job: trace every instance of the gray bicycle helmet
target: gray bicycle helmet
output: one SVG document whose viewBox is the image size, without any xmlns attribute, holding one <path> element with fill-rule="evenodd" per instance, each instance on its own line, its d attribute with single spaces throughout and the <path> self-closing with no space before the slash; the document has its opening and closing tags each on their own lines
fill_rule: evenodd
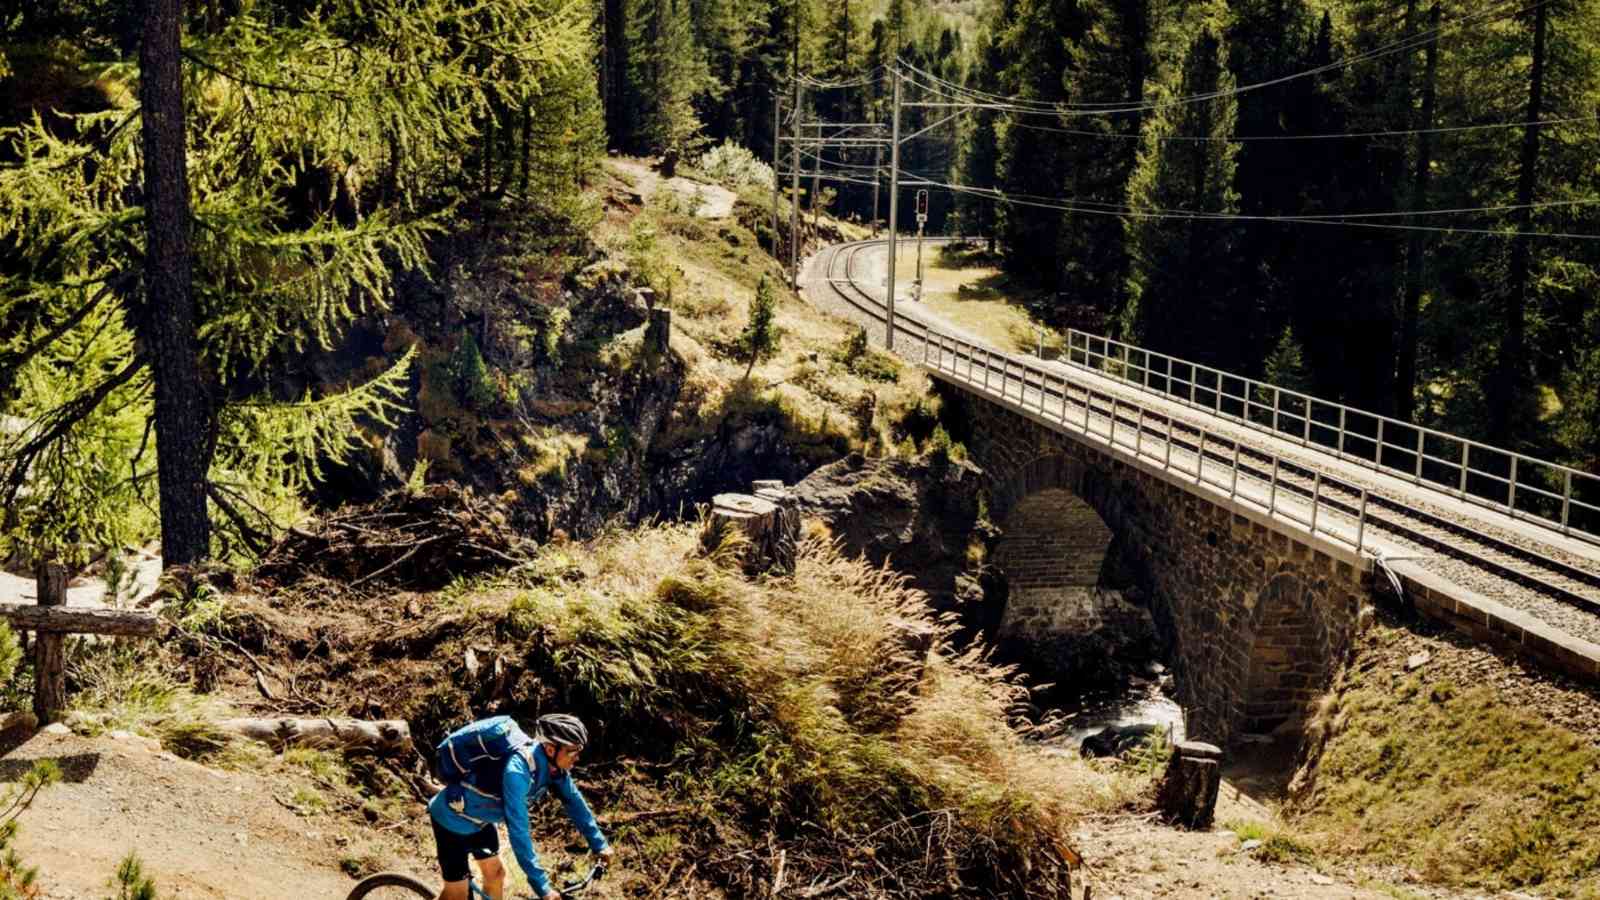
<svg viewBox="0 0 1600 900">
<path fill-rule="evenodd" d="M 570 747 L 583 748 L 588 740 L 586 728 L 577 717 L 566 714 L 549 714 L 540 717 L 537 721 L 537 731 L 541 739 Z"/>
</svg>

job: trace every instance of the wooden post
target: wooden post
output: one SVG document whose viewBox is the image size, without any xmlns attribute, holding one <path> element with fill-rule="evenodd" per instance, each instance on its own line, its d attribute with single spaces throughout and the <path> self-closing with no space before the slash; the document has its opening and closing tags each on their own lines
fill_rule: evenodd
<svg viewBox="0 0 1600 900">
<path fill-rule="evenodd" d="M 41 631 L 36 634 L 34 655 L 36 683 L 34 709 L 39 725 L 49 724 L 60 718 L 66 706 L 63 641 L 63 633 Z M 66 567 L 57 562 L 41 561 L 36 568 L 37 604 L 41 607 L 53 607 L 66 606 Z"/>
<path fill-rule="evenodd" d="M 656 307 L 649 310 L 644 340 L 647 349 L 652 353 L 665 354 L 670 348 L 671 322 L 671 310 L 665 307 Z"/>
<path fill-rule="evenodd" d="M 1199 830 L 1210 828 L 1220 785 L 1222 752 L 1216 745 L 1200 742 L 1181 742 L 1175 745 L 1167 770 L 1158 791 L 1157 804 L 1165 821 L 1187 828 Z"/>
</svg>

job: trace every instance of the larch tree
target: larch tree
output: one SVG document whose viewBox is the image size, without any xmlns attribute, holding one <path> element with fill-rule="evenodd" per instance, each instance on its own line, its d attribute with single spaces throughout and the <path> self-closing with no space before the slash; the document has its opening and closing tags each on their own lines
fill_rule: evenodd
<svg viewBox="0 0 1600 900">
<path fill-rule="evenodd" d="M 541 78 L 589 62 L 588 6 L 566 0 L 501 0 L 464 9 L 448 2 L 334 3 L 311 14 L 271 3 L 204 17 L 187 34 L 175 0 L 151 0 L 138 63 L 114 55 L 82 65 L 104 101 L 92 112 L 56 109 L 0 131 L 0 241 L 11 249 L 0 285 L 0 355 L 6 360 L 0 403 L 0 494 L 4 498 L 3 549 L 78 559 L 137 535 L 151 497 L 158 497 L 168 562 L 194 562 L 218 550 L 261 549 L 275 528 L 297 515 L 301 493 L 393 407 L 409 366 L 409 355 L 367 382 L 322 395 L 286 393 L 281 377 L 308 348 L 331 347 L 351 320 L 390 302 L 396 272 L 426 268 L 428 236 L 464 189 L 462 165 L 490 108 L 515 108 Z"/>
</svg>

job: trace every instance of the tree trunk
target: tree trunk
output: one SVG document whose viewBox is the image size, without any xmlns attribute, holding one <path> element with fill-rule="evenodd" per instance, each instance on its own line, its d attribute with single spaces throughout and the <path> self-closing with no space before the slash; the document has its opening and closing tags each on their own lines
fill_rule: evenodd
<svg viewBox="0 0 1600 900">
<path fill-rule="evenodd" d="M 1395 416 L 1410 421 L 1414 411 L 1417 371 L 1418 337 L 1426 232 L 1418 228 L 1410 233 L 1406 255 L 1405 296 L 1402 315 L 1395 395 Z M 1431 175 L 1431 129 L 1434 123 L 1435 94 L 1437 70 L 1437 35 L 1440 19 L 1440 5 L 1436 0 L 1429 12 L 1429 28 L 1432 35 L 1426 46 L 1422 107 L 1418 125 L 1417 146 L 1411 203 L 1412 211 L 1426 209 Z M 1411 216 L 1412 226 L 1422 225 L 1420 215 Z"/>
<path fill-rule="evenodd" d="M 63 642 L 64 634 L 39 632 L 35 638 L 35 682 L 34 711 L 39 724 L 48 724 L 60 718 L 66 707 Z M 39 607 L 48 609 L 64 606 L 66 601 L 66 568 L 57 562 L 39 562 L 36 570 L 37 600 Z"/>
<path fill-rule="evenodd" d="M 65 607 L 64 602 L 45 604 L 44 581 L 40 581 L 40 605 L 0 603 L 0 618 L 8 621 L 14 630 L 33 631 L 42 635 L 59 635 L 67 633 L 86 633 L 123 636 L 153 636 L 161 630 L 161 622 L 153 613 L 142 611 L 130 611 L 91 607 Z"/>
<path fill-rule="evenodd" d="M 1532 210 L 1540 151 L 1540 119 L 1543 113 L 1543 97 L 1548 3 L 1536 4 L 1529 95 L 1520 159 L 1515 220 L 1519 234 L 1513 240 L 1508 270 L 1508 286 L 1504 309 L 1503 334 L 1490 396 L 1491 437 L 1504 445 L 1512 440 L 1519 417 L 1514 410 L 1524 401 L 1522 383 L 1526 367 L 1525 324 L 1530 268 Z"/>
<path fill-rule="evenodd" d="M 265 743 L 280 749 L 287 746 L 335 747 L 345 750 L 363 749 L 381 753 L 397 752 L 405 749 L 412 742 L 408 724 L 405 720 L 379 720 L 375 721 L 322 718 L 233 718 L 214 723 L 223 730 Z"/>
<path fill-rule="evenodd" d="M 210 538 L 206 499 L 214 411 L 200 368 L 195 304 L 192 292 L 191 214 L 185 150 L 186 140 L 180 57 L 180 0 L 148 0 L 140 53 L 140 84 L 144 163 L 147 246 L 145 262 L 147 305 L 137 323 L 144 351 L 150 355 L 154 377 L 155 429 L 158 451 L 158 480 L 163 559 L 166 566 L 189 565 L 209 557 Z"/>
<path fill-rule="evenodd" d="M 1164 778 L 1158 790 L 1157 805 L 1166 821 L 1190 829 L 1207 829 L 1212 822 L 1220 784 L 1222 753 L 1215 745 L 1199 742 L 1181 742 L 1174 747 Z"/>
</svg>

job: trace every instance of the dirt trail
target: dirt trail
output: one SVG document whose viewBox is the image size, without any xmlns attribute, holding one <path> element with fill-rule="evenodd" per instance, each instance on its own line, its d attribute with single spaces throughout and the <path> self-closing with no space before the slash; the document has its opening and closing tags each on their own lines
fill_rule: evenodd
<svg viewBox="0 0 1600 900">
<path fill-rule="evenodd" d="M 16 780 L 37 758 L 55 759 L 65 772 L 63 781 L 44 790 L 21 818 L 16 846 L 25 862 L 38 867 L 44 899 L 63 900 L 106 896 L 108 880 L 128 851 L 137 851 L 163 898 L 256 898 L 260 900 L 302 900 L 344 897 L 354 882 L 337 868 L 342 857 L 367 851 L 375 836 L 349 832 L 349 826 L 320 817 L 302 818 L 273 798 L 290 796 L 288 788 L 269 775 L 216 770 L 180 759 L 138 736 L 88 738 L 40 732 L 0 760 L 0 772 L 8 782 Z M 409 860 L 409 870 L 422 875 L 429 870 L 421 861 Z"/>
<path fill-rule="evenodd" d="M 679 177 L 664 179 L 645 161 L 629 158 L 614 157 L 607 160 L 607 164 L 633 181 L 635 189 L 643 200 L 648 202 L 651 197 L 663 184 L 686 198 L 692 198 L 698 193 L 703 201 L 694 212 L 696 217 L 711 219 L 724 218 L 731 215 L 737 196 L 734 192 L 721 186 L 706 184 Z"/>
<path fill-rule="evenodd" d="M 142 550 L 129 552 L 124 560 L 130 571 L 130 583 L 124 586 L 122 604 L 131 606 L 154 592 L 157 586 L 162 568 L 162 560 L 157 553 Z M 68 585 L 67 602 L 69 606 L 105 606 L 106 582 L 97 573 L 74 578 Z M 21 603 L 36 603 L 36 581 L 32 575 L 0 571 L 0 602 Z"/>
</svg>

